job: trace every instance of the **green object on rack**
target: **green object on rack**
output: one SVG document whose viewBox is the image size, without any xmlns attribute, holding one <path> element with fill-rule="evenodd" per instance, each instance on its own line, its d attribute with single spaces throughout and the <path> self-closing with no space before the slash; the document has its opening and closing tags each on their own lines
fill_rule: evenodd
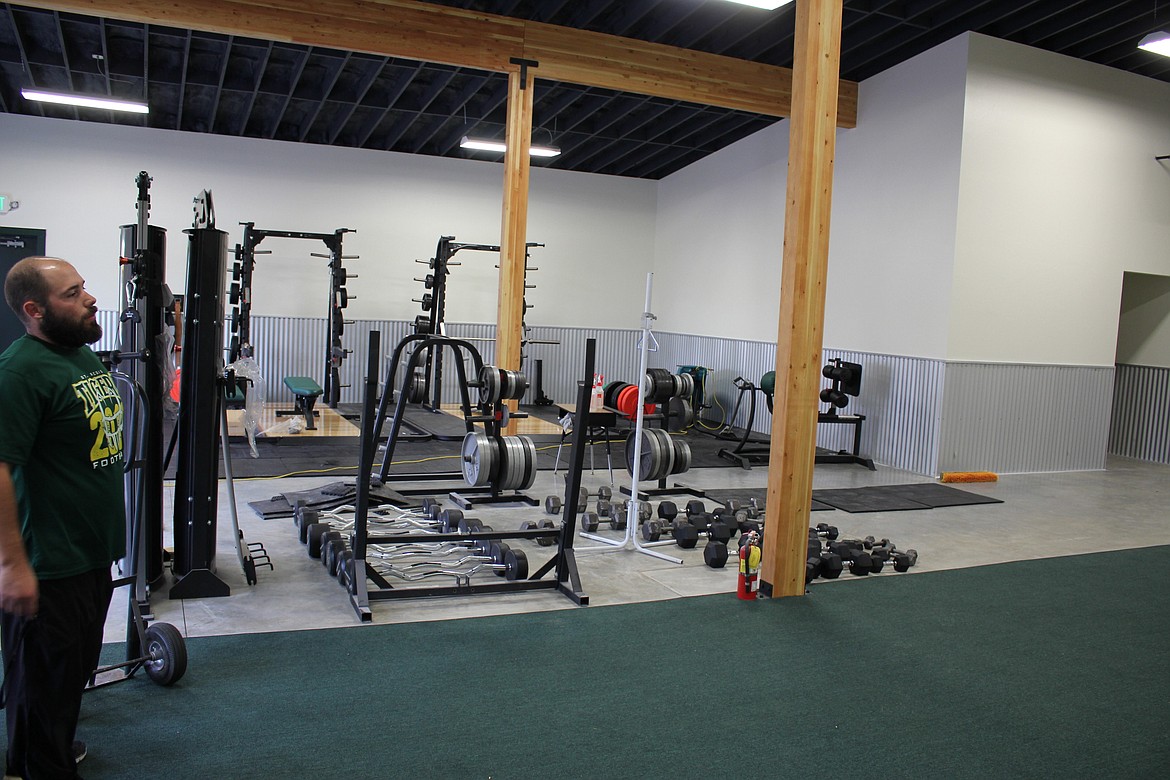
<svg viewBox="0 0 1170 780">
<path fill-rule="evenodd" d="M 774 394 L 775 382 L 775 371 L 769 371 L 762 376 L 759 387 L 766 395 L 771 396 Z"/>
</svg>

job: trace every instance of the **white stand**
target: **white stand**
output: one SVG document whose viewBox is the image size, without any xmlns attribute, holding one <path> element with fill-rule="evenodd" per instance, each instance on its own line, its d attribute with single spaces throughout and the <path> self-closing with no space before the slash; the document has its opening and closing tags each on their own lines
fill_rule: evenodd
<svg viewBox="0 0 1170 780">
<path fill-rule="evenodd" d="M 624 537 L 619 541 L 582 531 L 579 536 L 601 543 L 606 546 L 577 548 L 577 553 L 596 552 L 612 552 L 624 550 L 631 550 L 682 565 L 682 559 L 649 549 L 637 540 L 639 501 L 637 497 L 640 474 L 641 451 L 646 384 L 645 379 L 651 342 L 653 341 L 652 324 L 656 317 L 651 311 L 653 273 L 647 273 L 645 308 L 642 320 L 642 337 L 640 343 L 640 354 L 636 425 L 633 433 L 635 445 L 631 486 L 631 497 L 628 504 L 626 527 Z M 672 542 L 659 542 L 653 544 L 667 544 Z"/>
</svg>

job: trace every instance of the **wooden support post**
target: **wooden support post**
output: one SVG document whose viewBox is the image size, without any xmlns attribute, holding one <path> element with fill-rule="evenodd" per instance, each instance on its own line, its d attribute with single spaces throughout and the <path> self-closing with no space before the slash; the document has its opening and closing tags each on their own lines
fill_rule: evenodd
<svg viewBox="0 0 1170 780">
<path fill-rule="evenodd" d="M 774 597 L 803 595 L 819 394 L 837 106 L 843 0 L 797 0 L 794 63 L 793 108 L 790 130 L 781 296 L 777 343 L 776 374 L 763 558 L 761 566 L 761 594 Z"/>
<path fill-rule="evenodd" d="M 504 169 L 504 186 L 495 363 L 499 368 L 520 370 L 526 246 L 526 228 L 528 207 L 529 153 L 532 131 L 534 79 L 531 72 L 532 64 L 509 71 L 507 106 Z M 516 425 L 513 421 L 506 430 L 507 435 L 515 435 Z M 514 411 L 518 402 L 509 402 Z"/>
</svg>

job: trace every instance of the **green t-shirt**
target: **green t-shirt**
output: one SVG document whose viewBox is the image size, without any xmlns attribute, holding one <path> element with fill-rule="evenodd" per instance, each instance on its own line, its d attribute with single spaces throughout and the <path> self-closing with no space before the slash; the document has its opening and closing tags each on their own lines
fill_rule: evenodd
<svg viewBox="0 0 1170 780">
<path fill-rule="evenodd" d="M 32 567 L 39 579 L 58 579 L 106 567 L 125 554 L 125 515 L 123 489 L 123 409 L 113 378 L 90 348 L 67 349 L 24 335 L 0 355 L 0 460 L 9 464 L 15 486 L 21 532 Z"/>
</svg>

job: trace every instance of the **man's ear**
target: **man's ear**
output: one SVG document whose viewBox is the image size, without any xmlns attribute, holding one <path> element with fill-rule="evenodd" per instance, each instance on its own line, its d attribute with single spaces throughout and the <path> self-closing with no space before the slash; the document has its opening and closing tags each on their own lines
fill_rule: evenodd
<svg viewBox="0 0 1170 780">
<path fill-rule="evenodd" d="M 43 309 L 36 301 L 29 300 L 24 303 L 22 309 L 27 320 L 39 319 L 43 317 L 44 313 Z"/>
</svg>

